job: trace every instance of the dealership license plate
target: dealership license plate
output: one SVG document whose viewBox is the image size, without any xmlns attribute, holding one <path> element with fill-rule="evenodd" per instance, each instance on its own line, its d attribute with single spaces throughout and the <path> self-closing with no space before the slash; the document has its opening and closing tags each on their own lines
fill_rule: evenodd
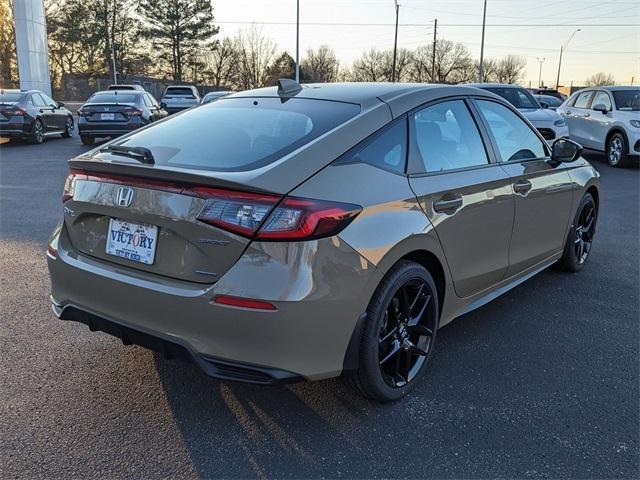
<svg viewBox="0 0 640 480">
<path fill-rule="evenodd" d="M 109 224 L 107 241 L 106 246 L 106 253 L 115 256 L 149 265 L 154 263 L 158 231 L 158 226 L 143 224 L 138 224 L 123 220 L 112 218 Z"/>
<path fill-rule="evenodd" d="M 115 118 L 115 117 L 114 113 L 102 113 L 100 117 L 102 121 L 103 120 L 114 120 Z"/>
</svg>

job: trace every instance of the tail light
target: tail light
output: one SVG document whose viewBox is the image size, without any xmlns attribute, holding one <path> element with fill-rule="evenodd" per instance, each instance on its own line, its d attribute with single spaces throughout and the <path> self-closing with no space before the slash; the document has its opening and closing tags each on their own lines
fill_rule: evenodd
<svg viewBox="0 0 640 480">
<path fill-rule="evenodd" d="M 144 113 L 140 110 L 135 108 L 129 107 L 131 108 L 126 108 L 124 111 L 124 113 L 130 116 L 140 116 Z"/>
<path fill-rule="evenodd" d="M 63 194 L 62 199 L 62 204 L 69 200 L 73 199 L 74 194 L 75 190 L 75 184 L 78 179 L 86 179 L 87 175 L 76 173 L 78 172 L 71 172 L 67 177 L 64 184 Z"/>
<path fill-rule="evenodd" d="M 86 117 L 92 115 L 94 112 L 94 110 L 87 108 L 80 108 L 77 113 L 78 113 L 79 116 L 84 116 Z"/>
<path fill-rule="evenodd" d="M 207 198 L 206 202 L 196 219 L 249 238 L 274 241 L 308 240 L 332 236 L 340 232 L 359 214 L 362 208 L 357 205 L 289 197 L 281 201 L 279 196 L 244 193 L 204 188 L 195 188 L 198 194 Z"/>
<path fill-rule="evenodd" d="M 0 113 L 8 117 L 15 116 L 26 116 L 27 114 L 26 110 L 23 109 L 19 107 L 11 107 L 13 108 L 4 109 L 0 109 Z"/>
</svg>

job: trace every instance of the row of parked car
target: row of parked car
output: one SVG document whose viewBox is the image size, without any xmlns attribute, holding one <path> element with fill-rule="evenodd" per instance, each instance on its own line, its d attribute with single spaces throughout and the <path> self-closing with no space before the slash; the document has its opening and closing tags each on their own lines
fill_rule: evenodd
<svg viewBox="0 0 640 480">
<path fill-rule="evenodd" d="M 622 166 L 640 157 L 640 89 L 636 87 L 599 87 L 580 90 L 568 98 L 559 92 L 549 89 L 529 89 L 509 84 L 482 83 L 470 85 L 501 96 L 520 110 L 550 144 L 558 138 L 569 138 L 580 143 L 586 148 L 604 152 L 611 166 Z M 78 130 L 83 144 L 92 145 L 97 137 L 114 137 L 122 135 L 174 113 L 216 100 L 233 92 L 226 91 L 211 92 L 202 97 L 193 85 L 168 86 L 159 102 L 139 85 L 112 85 L 105 91 L 95 92 L 78 111 Z M 47 135 L 71 136 L 74 128 L 73 115 L 63 104 L 38 91 L 0 90 L 0 136 L 25 138 L 32 143 L 41 143 Z"/>
<path fill-rule="evenodd" d="M 140 85 L 110 85 L 107 90 L 94 93 L 78 111 L 77 126 L 82 143 L 86 145 L 92 145 L 97 137 L 116 137 L 130 132 L 142 126 L 188 108 L 213 101 L 233 92 L 225 91 L 210 92 L 202 98 L 194 86 L 168 86 L 159 102 Z M 46 137 L 54 136 L 71 137 L 76 126 L 72 112 L 66 108 L 63 102 L 56 101 L 43 92 L 36 90 L 0 90 L 0 136 L 5 137 L 23 139 L 34 144 L 42 143 Z"/>
</svg>

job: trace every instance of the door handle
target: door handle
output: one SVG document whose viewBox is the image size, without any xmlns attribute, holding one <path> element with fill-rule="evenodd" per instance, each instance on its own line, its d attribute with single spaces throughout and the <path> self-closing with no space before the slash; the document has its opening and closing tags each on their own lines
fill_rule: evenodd
<svg viewBox="0 0 640 480">
<path fill-rule="evenodd" d="M 590 117 L 590 114 L 589 113 L 585 113 L 584 116 L 586 118 Z"/>
<path fill-rule="evenodd" d="M 570 116 L 571 115 L 571 111 L 566 111 L 566 113 L 565 111 L 566 115 Z"/>
<path fill-rule="evenodd" d="M 442 199 L 434 202 L 433 207 L 434 211 L 438 212 L 449 211 L 457 209 L 461 207 L 463 203 L 463 200 L 461 196 L 456 196 L 455 198 L 447 199 Z"/>
<path fill-rule="evenodd" d="M 532 186 L 531 182 L 527 180 L 520 180 L 513 185 L 514 192 L 519 193 L 525 194 L 527 193 L 531 190 Z"/>
</svg>

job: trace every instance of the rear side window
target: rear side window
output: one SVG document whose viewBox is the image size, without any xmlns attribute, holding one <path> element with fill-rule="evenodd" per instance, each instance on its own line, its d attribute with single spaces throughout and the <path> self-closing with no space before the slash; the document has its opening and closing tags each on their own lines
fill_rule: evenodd
<svg viewBox="0 0 640 480">
<path fill-rule="evenodd" d="M 490 130 L 494 137 L 502 160 L 506 162 L 527 160 L 546 157 L 546 150 L 542 141 L 522 119 L 508 108 L 495 102 L 482 100 L 478 100 L 477 104 L 488 125 Z"/>
<path fill-rule="evenodd" d="M 425 172 L 436 172 L 483 165 L 489 163 L 484 144 L 477 127 L 464 101 L 460 100 L 455 100 L 436 104 L 419 111 L 411 116 L 415 134 L 415 144 L 422 160 Z"/>
<path fill-rule="evenodd" d="M 296 98 L 283 101 L 279 98 L 226 98 L 180 114 L 150 128 L 134 133 L 119 143 L 131 146 L 142 146 L 151 150 L 156 164 L 188 168 L 205 169 L 215 171 L 248 171 L 268 165 L 350 119 L 360 112 L 360 107 L 355 104 Z"/>
<path fill-rule="evenodd" d="M 106 92 L 94 94 L 88 101 L 87 103 L 136 103 L 139 96 L 136 94 L 128 93 L 124 93 L 124 91 L 114 91 L 112 92 Z"/>
<path fill-rule="evenodd" d="M 407 137 L 406 116 L 394 123 L 389 127 L 378 133 L 341 159 L 339 163 L 348 163 L 359 162 L 366 163 L 379 168 L 401 174 L 403 174 L 405 170 L 407 146 Z"/>
<path fill-rule="evenodd" d="M 588 108 L 589 102 L 593 94 L 593 91 L 589 91 L 578 94 L 573 106 L 576 108 Z"/>
</svg>

